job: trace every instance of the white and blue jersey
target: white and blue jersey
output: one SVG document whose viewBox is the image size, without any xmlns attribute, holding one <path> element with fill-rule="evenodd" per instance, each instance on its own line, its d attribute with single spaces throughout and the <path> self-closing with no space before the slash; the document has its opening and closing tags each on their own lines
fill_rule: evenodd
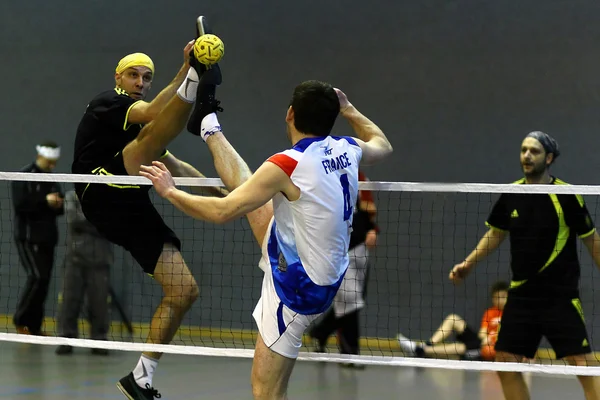
<svg viewBox="0 0 600 400">
<path fill-rule="evenodd" d="M 353 214 L 358 194 L 358 174 L 362 151 L 354 139 L 349 137 L 326 136 L 302 139 L 291 149 L 273 155 L 268 161 L 278 165 L 301 191 L 299 199 L 290 202 L 281 192 L 273 198 L 274 215 L 266 246 L 275 290 L 281 302 L 291 310 L 303 315 L 321 314 L 330 306 L 339 288 L 349 263 L 348 252 Z"/>
</svg>

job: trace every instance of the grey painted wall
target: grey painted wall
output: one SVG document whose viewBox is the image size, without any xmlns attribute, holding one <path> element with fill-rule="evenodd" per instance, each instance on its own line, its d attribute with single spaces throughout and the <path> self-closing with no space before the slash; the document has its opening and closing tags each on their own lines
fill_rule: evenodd
<svg viewBox="0 0 600 400">
<path fill-rule="evenodd" d="M 0 73 L 4 95 L 0 97 L 0 145 L 4 150 L 0 170 L 13 172 L 34 158 L 33 145 L 47 137 L 59 140 L 66 152 L 57 172 L 68 172 L 76 125 L 88 101 L 98 92 L 111 87 L 114 67 L 120 56 L 137 50 L 149 53 L 157 65 L 153 94 L 165 86 L 179 67 L 183 45 L 192 38 L 194 18 L 199 14 L 207 15 L 226 44 L 226 55 L 222 63 L 224 82 L 218 93 L 227 111 L 220 116 L 227 136 L 254 169 L 269 155 L 286 147 L 283 116 L 294 85 L 305 79 L 324 79 L 345 90 L 357 107 L 387 131 L 396 151 L 385 164 L 364 170 L 375 181 L 508 182 L 519 178 L 518 149 L 522 137 L 531 130 L 545 130 L 555 136 L 564 150 L 553 171 L 570 183 L 599 184 L 600 161 L 595 153 L 600 59 L 598 54 L 600 5 L 593 1 L 501 2 L 457 1 L 306 1 L 290 3 L 270 0 L 221 2 L 200 7 L 194 2 L 90 2 L 36 1 L 0 3 Z M 368 335 L 388 336 L 400 331 L 424 338 L 447 312 L 458 312 L 477 324 L 486 303 L 488 284 L 498 278 L 508 279 L 507 246 L 482 263 L 464 286 L 455 288 L 447 281 L 447 271 L 471 249 L 484 231 L 483 223 L 495 196 L 475 194 L 470 195 L 396 193 L 378 195 L 382 239 L 374 258 L 364 325 Z M 244 220 L 223 227 L 194 222 L 158 200 L 167 220 L 184 239 L 184 253 L 202 287 L 202 296 L 184 323 L 237 328 L 254 328 L 250 313 L 259 295 L 261 279 L 256 265 L 259 255 Z M 12 217 L 7 183 L 0 184 L 1 211 L 0 312 L 11 313 L 24 278 L 11 242 Z M 125 256 L 114 266 L 113 283 L 136 320 L 147 320 L 160 299 L 160 290 Z M 599 276 L 585 253 L 582 257 L 582 297 L 593 339 L 600 339 L 600 317 L 594 314 Z M 169 147 L 174 154 L 193 163 L 209 176 L 215 176 L 210 156 L 200 139 L 184 133 Z M 587 198 L 596 220 L 600 220 L 597 198 Z M 342 121 L 335 127 L 338 134 L 350 134 L 349 126 Z M 47 304 L 49 313 L 55 313 L 54 295 Z"/>
</svg>

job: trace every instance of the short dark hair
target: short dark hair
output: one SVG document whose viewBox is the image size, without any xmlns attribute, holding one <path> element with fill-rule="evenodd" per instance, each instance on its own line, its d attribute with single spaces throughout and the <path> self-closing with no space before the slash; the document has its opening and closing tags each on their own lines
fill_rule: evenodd
<svg viewBox="0 0 600 400">
<path fill-rule="evenodd" d="M 56 148 L 60 147 L 59 146 L 56 142 L 48 140 L 38 144 L 42 147 Z"/>
<path fill-rule="evenodd" d="M 333 87 L 327 83 L 315 80 L 309 80 L 302 83 L 295 88 L 290 105 L 294 112 L 294 124 L 296 129 L 301 133 L 322 136 L 326 136 L 330 134 L 340 110 L 339 100 Z"/>
<path fill-rule="evenodd" d="M 491 288 L 491 292 L 492 296 L 501 291 L 508 291 L 509 287 L 509 285 L 507 282 L 503 281 L 498 281 L 494 283 Z"/>
</svg>

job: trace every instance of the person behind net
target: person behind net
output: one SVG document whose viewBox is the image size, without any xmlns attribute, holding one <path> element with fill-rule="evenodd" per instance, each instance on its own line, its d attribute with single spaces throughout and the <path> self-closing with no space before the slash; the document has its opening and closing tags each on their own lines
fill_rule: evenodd
<svg viewBox="0 0 600 400">
<path fill-rule="evenodd" d="M 360 190 L 354 212 L 349 249 L 349 256 L 350 262 L 346 274 L 330 308 L 309 330 L 309 334 L 316 342 L 316 352 L 324 352 L 328 337 L 336 330 L 341 354 L 359 354 L 360 329 L 359 320 L 359 311 L 363 309 L 365 305 L 366 280 L 369 257 L 369 250 L 375 248 L 377 240 L 378 230 L 375 220 L 377 210 L 372 193 L 368 190 Z M 368 177 L 359 169 L 359 181 L 366 181 Z M 361 368 L 363 367 L 352 363 L 342 363 L 341 366 Z"/>
<path fill-rule="evenodd" d="M 75 191 L 66 192 L 64 206 L 67 223 L 67 237 L 62 295 L 62 302 L 58 317 L 59 333 L 61 337 L 78 338 L 78 319 L 84 301 L 87 297 L 87 313 L 90 326 L 90 339 L 95 340 L 106 340 L 109 329 L 109 306 L 110 268 L 114 260 L 113 255 L 113 245 L 85 218 Z M 61 355 L 73 353 L 73 347 L 68 345 L 60 345 L 56 350 L 56 354 Z M 90 351 L 95 355 L 108 355 L 108 350 L 104 349 L 94 348 Z"/>
<path fill-rule="evenodd" d="M 596 265 L 600 267 L 600 238 L 581 195 L 503 193 L 493 207 L 486 223 L 489 228 L 475 248 L 464 261 L 454 266 L 448 277 L 455 283 L 462 281 L 478 262 L 500 246 L 506 237 L 510 235 L 510 242 L 512 279 L 496 345 L 496 361 L 509 362 L 520 362 L 525 358 L 533 360 L 542 337 L 546 337 L 558 359 L 565 359 L 570 365 L 585 366 L 598 365 L 591 349 L 579 295 L 580 265 L 578 259 L 576 237 L 580 238 L 592 257 Z M 521 145 L 520 160 L 524 177 L 514 184 L 533 184 L 566 185 L 563 181 L 550 174 L 550 167 L 560 154 L 557 142 L 548 134 L 538 131 L 528 133 Z M 520 372 L 498 372 L 506 399 L 516 400 L 529 398 L 528 389 Z M 590 376 L 578 376 L 587 399 L 596 399 L 600 394 L 597 378 Z"/>
<path fill-rule="evenodd" d="M 471 328 L 461 316 L 454 314 L 449 314 L 428 341 L 422 342 L 411 340 L 400 333 L 396 336 L 405 355 L 421 357 L 435 357 L 442 356 L 446 357 L 457 356 L 463 360 L 476 361 L 480 360 L 489 361 L 495 361 L 495 345 L 497 340 L 499 325 L 506 302 L 509 285 L 502 280 L 493 284 L 491 288 L 491 306 L 484 312 L 478 332 Z M 453 333 L 457 342 L 445 342 Z"/>
<path fill-rule="evenodd" d="M 20 262 L 27 274 L 27 282 L 17 306 L 13 319 L 17 332 L 21 334 L 45 335 L 42 329 L 47 295 L 53 269 L 55 249 L 58 241 L 58 230 L 56 222 L 57 217 L 64 213 L 63 204 L 63 194 L 60 184 L 55 182 L 12 181 L 12 196 L 14 211 L 14 238 Z M 61 154 L 60 148 L 54 141 L 48 141 L 36 146 L 37 156 L 35 161 L 22 168 L 19 172 L 32 173 L 49 173 L 54 170 Z"/>
<path fill-rule="evenodd" d="M 195 218 L 216 223 L 223 223 L 247 215 L 252 231 L 263 251 L 259 266 L 264 272 L 261 296 L 253 313 L 259 332 L 256 344 L 251 377 L 253 396 L 257 399 L 286 399 L 288 384 L 307 326 L 329 308 L 341 284 L 349 264 L 348 249 L 354 210 L 358 195 L 358 164 L 372 164 L 380 161 L 392 153 L 392 147 L 381 129 L 352 106 L 344 93 L 323 82 L 306 80 L 295 88 L 286 116 L 287 135 L 293 147 L 269 157 L 252 175 L 247 165 L 224 136 L 215 113 L 209 114 L 197 124 L 188 124 L 188 130 L 200 132 L 210 150 L 218 174 L 230 193 L 224 198 L 194 196 L 176 188 L 168 168 L 160 161 L 141 167 L 141 174 L 151 180 L 159 195 L 169 200 L 178 209 Z M 331 136 L 331 131 L 340 112 L 350 124 L 359 138 Z"/>
<path fill-rule="evenodd" d="M 183 65 L 170 83 L 150 102 L 144 101 L 151 86 L 155 73 L 154 62 L 144 53 L 129 54 L 118 62 L 114 75 L 115 88 L 99 94 L 90 101 L 77 129 L 72 170 L 73 174 L 116 175 L 138 175 L 141 166 L 160 158 L 174 175 L 188 177 L 204 177 L 201 173 L 166 150 L 166 146 L 182 132 L 195 102 L 196 106 L 190 118 L 201 118 L 219 109 L 214 97 L 216 86 L 222 82 L 219 66 L 215 65 L 208 69 L 196 60 L 192 50 L 194 41 L 190 41 L 183 50 Z M 75 189 L 85 216 L 104 237 L 128 251 L 145 272 L 161 285 L 165 294 L 151 320 L 147 343 L 168 344 L 174 336 L 184 316 L 199 295 L 199 288 L 181 253 L 181 241 L 165 223 L 148 196 L 151 185 L 128 185 L 101 183 L 75 184 Z M 144 352 L 132 372 L 118 381 L 117 386 L 128 399 L 151 399 L 161 394 L 151 385 L 161 352 Z M 198 17 L 198 36 L 210 32 L 203 18 Z M 213 194 L 221 193 L 215 188 Z"/>
</svg>

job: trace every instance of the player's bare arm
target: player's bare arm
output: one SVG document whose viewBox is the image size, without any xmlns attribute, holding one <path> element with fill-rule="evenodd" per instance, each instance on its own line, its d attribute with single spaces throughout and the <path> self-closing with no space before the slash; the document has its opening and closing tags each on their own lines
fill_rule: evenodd
<svg viewBox="0 0 600 400">
<path fill-rule="evenodd" d="M 174 78 L 151 102 L 146 102 L 141 100 L 132 105 L 129 111 L 127 122 L 130 124 L 146 124 L 152 121 L 174 95 L 183 82 L 187 75 L 188 70 L 190 66 L 189 62 L 190 52 L 193 47 L 194 41 L 190 41 L 184 48 L 184 63 Z M 148 77 L 143 77 L 143 79 L 148 79 Z M 127 71 L 124 73 L 128 73 L 132 71 Z M 150 75 L 150 80 L 153 78 Z"/>
<path fill-rule="evenodd" d="M 163 163 L 155 161 L 152 166 L 142 166 L 139 174 L 151 180 L 158 194 L 168 200 L 181 211 L 194 218 L 215 223 L 225 223 L 245 215 L 259 208 L 272 199 L 278 192 L 282 192 L 292 201 L 297 199 L 300 195 L 299 190 L 279 167 L 269 162 L 265 162 L 248 180 L 224 198 L 205 197 L 192 195 L 176 188 L 170 172 Z"/>
<path fill-rule="evenodd" d="M 600 268 L 600 236 L 596 230 L 594 233 L 585 237 L 585 238 L 581 239 L 584 244 L 588 250 L 597 267 Z"/>
<path fill-rule="evenodd" d="M 172 153 L 168 152 L 164 157 L 161 157 L 161 161 L 167 168 L 173 177 L 184 177 L 207 178 L 203 174 L 194 167 L 188 163 L 175 157 Z M 205 196 L 211 196 L 224 197 L 229 193 L 226 189 L 218 187 L 206 187 L 194 186 L 190 188 L 194 194 Z"/>
<path fill-rule="evenodd" d="M 361 148 L 363 152 L 362 157 L 361 164 L 366 165 L 372 165 L 382 160 L 388 156 L 393 152 L 393 147 L 381 129 L 373 122 L 357 110 L 349 101 L 346 95 L 340 89 L 335 89 L 340 103 L 340 114 L 345 117 L 358 137 L 357 143 Z"/>
<path fill-rule="evenodd" d="M 464 261 L 454 266 L 449 277 L 454 283 L 460 282 L 472 269 L 477 263 L 486 257 L 495 250 L 497 249 L 507 236 L 507 232 L 494 228 L 490 228 L 481 239 L 476 247 Z"/>
<path fill-rule="evenodd" d="M 488 331 L 487 327 L 481 327 L 478 334 L 479 339 L 482 341 L 482 347 L 488 345 L 489 343 Z"/>
</svg>

